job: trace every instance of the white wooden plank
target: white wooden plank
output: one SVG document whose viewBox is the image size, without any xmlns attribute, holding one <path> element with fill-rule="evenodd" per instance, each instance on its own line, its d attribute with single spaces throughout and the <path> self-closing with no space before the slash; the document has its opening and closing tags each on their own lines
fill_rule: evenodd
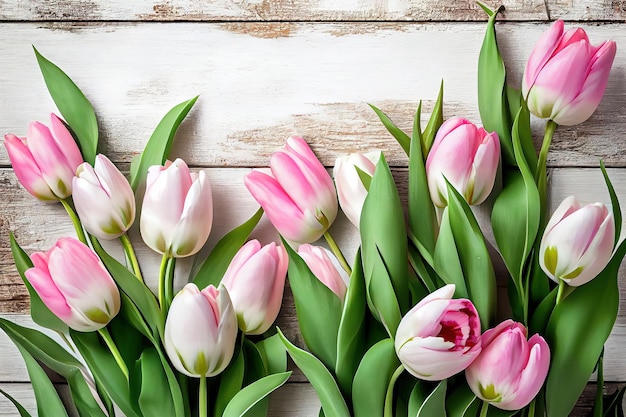
<svg viewBox="0 0 626 417">
<path fill-rule="evenodd" d="M 484 23 L 432 24 L 372 24 L 242 23 L 114 24 L 0 24 L 0 55 L 7 57 L 0 71 L 0 132 L 23 135 L 30 120 L 44 120 L 55 107 L 46 92 L 32 52 L 31 44 L 68 72 L 95 106 L 101 126 L 103 150 L 117 162 L 128 162 L 141 150 L 163 114 L 175 104 L 200 93 L 200 100 L 180 130 L 173 154 L 186 158 L 191 164 L 205 166 L 263 166 L 288 135 L 299 134 L 307 138 L 326 165 L 332 165 L 338 154 L 379 148 L 387 150 L 391 165 L 406 165 L 406 158 L 366 104 L 371 102 L 386 111 L 402 127 L 409 131 L 417 101 L 423 98 L 426 118 L 443 78 L 445 82 L 445 114 L 465 116 L 477 122 L 476 79 L 477 59 L 484 31 Z M 626 119 L 623 80 L 626 57 L 619 50 L 605 97 L 597 113 L 580 127 L 558 129 L 549 163 L 554 166 L 596 166 L 599 157 L 614 166 L 624 166 Z M 547 25 L 514 23 L 497 27 L 512 83 L 518 86 L 523 65 L 534 43 Z M 626 32 L 620 24 L 605 24 L 586 27 L 594 43 L 611 37 L 621 44 L 626 43 Z M 4 149 L 0 148 L 0 165 L 9 163 Z"/>
<path fill-rule="evenodd" d="M 329 0 L 301 2 L 274 0 L 262 0 L 244 1 L 222 0 L 217 1 L 201 0 L 126 1 L 122 0 L 105 1 L 101 0 L 32 0 L 28 1 L 4 0 L 0 5 L 0 19 L 14 21 L 30 21 L 79 20 L 86 21 L 109 20 L 132 21 L 204 21 L 221 20 L 263 21 L 274 20 L 305 21 L 378 21 L 382 20 L 423 21 L 451 21 L 484 20 L 485 15 L 475 2 L 424 0 L 420 1 L 398 0 L 382 2 L 375 0 L 345 0 L 340 2 Z M 626 8 L 619 2 L 580 0 L 568 1 L 558 0 L 540 1 L 505 0 L 500 2 L 487 2 L 494 8 L 501 4 L 506 6 L 502 18 L 512 20 L 541 20 L 558 18 L 572 20 L 623 20 L 626 15 Z"/>
</svg>

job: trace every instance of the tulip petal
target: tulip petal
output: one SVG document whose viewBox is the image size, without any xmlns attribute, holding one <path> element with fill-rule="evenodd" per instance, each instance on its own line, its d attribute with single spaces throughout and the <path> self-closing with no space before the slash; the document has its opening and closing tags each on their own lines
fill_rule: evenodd
<svg viewBox="0 0 626 417">
<path fill-rule="evenodd" d="M 526 65 L 523 77 L 522 88 L 523 96 L 526 98 L 530 89 L 532 88 L 539 74 L 553 54 L 560 42 L 564 29 L 564 22 L 558 19 L 548 30 L 544 32 L 537 42 L 531 53 Z"/>
<path fill-rule="evenodd" d="M 50 117 L 51 120 L 50 129 L 52 136 L 58 147 L 65 157 L 65 161 L 69 167 L 73 167 L 74 171 L 84 160 L 76 142 L 68 129 L 58 116 L 51 112 Z"/>
<path fill-rule="evenodd" d="M 12 165 L 15 174 L 20 182 L 29 193 L 42 200 L 58 200 L 58 198 L 50 188 L 44 179 L 41 170 L 35 161 L 31 152 L 24 142 L 27 139 L 21 139 L 11 134 L 6 134 L 4 143 Z"/>
</svg>

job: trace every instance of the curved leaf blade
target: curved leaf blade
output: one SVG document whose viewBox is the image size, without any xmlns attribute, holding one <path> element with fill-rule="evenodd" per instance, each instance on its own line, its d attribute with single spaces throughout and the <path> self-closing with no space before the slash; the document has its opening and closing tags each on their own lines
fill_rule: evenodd
<svg viewBox="0 0 626 417">
<path fill-rule="evenodd" d="M 446 417 L 447 415 L 445 406 L 445 402 L 447 386 L 447 380 L 442 380 L 425 400 L 417 413 L 416 417 Z"/>
<path fill-rule="evenodd" d="M 397 141 L 401 146 L 407 155 L 409 155 L 410 149 L 410 137 L 395 125 L 393 121 L 383 112 L 378 108 L 370 103 L 369 105 L 374 111 L 377 115 L 385 127 L 389 132 Z"/>
<path fill-rule="evenodd" d="M 286 382 L 291 374 L 292 371 L 269 375 L 258 380 L 242 389 L 238 394 L 233 397 L 224 411 L 224 416 L 235 417 L 243 417 L 252 407 Z"/>
<path fill-rule="evenodd" d="M 1 394 L 5 397 L 14 405 L 18 412 L 20 416 L 21 417 L 31 417 L 30 413 L 16 400 L 9 394 L 5 391 L 1 389 L 0 390 L 0 394 Z"/>
</svg>

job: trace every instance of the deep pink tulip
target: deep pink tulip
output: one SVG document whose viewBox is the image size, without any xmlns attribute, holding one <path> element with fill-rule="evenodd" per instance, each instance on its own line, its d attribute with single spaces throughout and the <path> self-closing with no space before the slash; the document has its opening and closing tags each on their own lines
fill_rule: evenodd
<svg viewBox="0 0 626 417">
<path fill-rule="evenodd" d="M 449 284 L 435 291 L 423 299 L 403 317 L 398 327 L 395 339 L 395 347 L 396 353 L 406 370 L 417 378 L 432 381 L 443 380 L 464 370 L 481 353 L 480 320 L 478 314 L 473 304 L 468 299 L 452 299 L 455 289 L 454 284 Z"/>
<path fill-rule="evenodd" d="M 522 84 L 522 92 L 532 113 L 541 118 L 550 119 L 560 125 L 576 125 L 588 119 L 598 106 L 605 91 L 609 74 L 616 52 L 616 45 L 614 41 L 606 41 L 597 46 L 591 45 L 587 35 L 582 28 L 574 28 L 564 31 L 564 23 L 558 19 L 540 38 L 532 51 L 524 72 Z"/>
<path fill-rule="evenodd" d="M 298 248 L 298 252 L 316 278 L 317 278 L 343 301 L 347 290 L 347 285 L 336 266 L 332 261 L 329 255 L 325 249 L 319 246 L 315 246 L 308 244 L 303 244 Z"/>
<path fill-rule="evenodd" d="M 25 275 L 28 280 L 44 303 L 51 311 L 72 329 L 85 332 L 97 330 L 107 325 L 111 319 L 115 317 L 120 308 L 120 298 L 119 291 L 114 281 L 96 254 L 88 247 L 81 242 L 73 238 L 61 238 L 48 252 L 34 252 L 31 257 L 34 267 L 26 270 Z"/>
<path fill-rule="evenodd" d="M 331 177 L 304 140 L 299 137 L 293 136 L 287 139 L 285 147 L 272 155 L 270 161 L 271 175 L 255 170 L 245 176 L 245 185 L 256 200 L 262 207 L 275 228 L 288 240 L 298 243 L 310 243 L 320 238 L 336 218 L 338 207 L 336 191 Z"/>
<path fill-rule="evenodd" d="M 201 291 L 195 284 L 189 283 L 174 297 L 165 323 L 164 346 L 170 360 L 176 369 L 185 375 L 198 378 L 202 376 L 214 376 L 220 373 L 226 368 L 233 356 L 237 333 L 237 318 L 227 291 L 222 287 L 217 289 L 211 285 Z"/>
<path fill-rule="evenodd" d="M 367 191 L 356 168 L 373 177 L 375 171 L 376 165 L 380 157 L 381 153 L 378 151 L 364 154 L 353 153 L 347 156 L 337 158 L 333 170 L 333 176 L 335 181 L 340 207 L 350 222 L 358 228 L 360 227 L 360 216 L 365 199 L 367 195 Z"/>
<path fill-rule="evenodd" d="M 239 327 L 243 333 L 255 335 L 261 334 L 268 330 L 278 315 L 282 303 L 285 281 L 288 265 L 288 256 L 284 248 L 273 243 L 263 246 L 256 239 L 246 243 L 237 253 L 231 262 L 221 282 L 228 291 L 232 301 L 237 316 Z"/>
<path fill-rule="evenodd" d="M 72 183 L 74 205 L 81 221 L 87 231 L 98 238 L 108 240 L 117 238 L 126 232 L 134 222 L 135 216 L 135 198 L 131 187 L 126 178 L 106 156 L 100 154 L 96 156 L 94 167 L 85 162 L 78 167 Z"/>
<path fill-rule="evenodd" d="M 613 251 L 615 232 L 615 224 L 612 212 L 602 203 L 589 204 L 585 206 L 581 206 L 574 196 L 570 196 L 561 203 L 552 216 L 546 227 L 540 246 L 540 265 L 546 274 L 557 283 L 562 280 L 571 286 L 579 286 L 588 282 L 598 275 L 609 262 Z"/>
<path fill-rule="evenodd" d="M 60 119 L 52 113 L 50 128 L 38 122 L 30 123 L 26 138 L 20 138 L 12 134 L 6 134 L 4 143 L 17 178 L 27 191 L 40 200 L 56 200 L 68 198 L 72 193 L 72 180 L 78 167 L 83 161 L 80 151 L 71 134 Z"/>
<path fill-rule="evenodd" d="M 536 334 L 527 341 L 527 329 L 521 324 L 508 320 L 485 332 L 482 337 L 482 352 L 465 371 L 467 381 L 474 394 L 483 400 L 496 407 L 505 410 L 517 410 L 526 406 L 537 394 L 542 386 L 547 375 L 550 363 L 550 353 L 549 346 L 542 337 Z"/>
<path fill-rule="evenodd" d="M 466 119 L 455 117 L 444 122 L 437 134 L 426 161 L 426 170 L 431 198 L 434 204 L 439 207 L 447 207 L 447 185 L 445 179 L 462 195 L 470 205 L 476 205 L 482 203 L 489 195 L 494 185 L 500 154 L 500 146 L 497 133 L 487 133 L 484 128 L 479 128 Z"/>
<path fill-rule="evenodd" d="M 173 163 L 168 161 L 165 166 L 153 166 L 149 168 L 146 183 L 146 190 L 143 202 L 140 220 L 140 229 L 143 240 L 154 251 L 177 258 L 190 256 L 198 252 L 207 241 L 212 225 L 213 210 L 211 186 L 203 170 L 198 173 L 191 173 L 185 162 L 177 158 Z"/>
</svg>

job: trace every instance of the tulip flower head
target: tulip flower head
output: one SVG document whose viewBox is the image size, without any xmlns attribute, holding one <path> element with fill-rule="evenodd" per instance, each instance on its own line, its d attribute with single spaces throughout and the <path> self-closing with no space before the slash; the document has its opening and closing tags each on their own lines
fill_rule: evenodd
<svg viewBox="0 0 626 417">
<path fill-rule="evenodd" d="M 542 337 L 536 334 L 527 341 L 527 329 L 521 324 L 508 320 L 485 332 L 482 337 L 482 352 L 469 366 L 465 372 L 468 384 L 476 396 L 496 407 L 505 410 L 517 410 L 527 406 L 537 394 L 541 388 L 547 375 L 550 363 L 550 353 L 549 346 Z"/>
<path fill-rule="evenodd" d="M 51 123 L 49 128 L 41 123 L 37 122 L 30 123 L 26 138 L 20 138 L 12 134 L 5 135 L 4 143 L 14 171 L 18 179 L 27 191 L 40 200 L 48 201 L 68 198 L 72 193 L 72 180 L 78 167 L 83 161 L 82 155 L 75 141 L 70 132 L 61 120 L 55 115 L 51 113 Z"/>
<path fill-rule="evenodd" d="M 124 176 L 106 156 L 100 154 L 96 156 L 94 167 L 85 162 L 78 167 L 72 183 L 74 205 L 83 225 L 88 232 L 101 239 L 110 240 L 119 237 L 129 229 L 135 218 L 135 200 L 132 188 Z"/>
<path fill-rule="evenodd" d="M 522 84 L 522 93 L 527 102 L 530 112 L 541 118 L 549 119 L 560 125 L 576 125 L 588 119 L 598 106 L 604 93 L 608 80 L 609 73 L 616 53 L 616 45 L 614 41 L 606 41 L 597 46 L 591 45 L 587 35 L 582 28 L 574 28 L 564 31 L 564 22 L 558 19 L 539 39 L 530 56 L 524 72 Z"/>
<path fill-rule="evenodd" d="M 336 218 L 338 207 L 336 191 L 331 177 L 304 140 L 299 137 L 293 136 L 287 139 L 285 147 L 272 155 L 270 161 L 271 175 L 255 170 L 245 177 L 245 185 L 256 200 L 262 207 L 273 225 L 286 239 L 298 243 L 310 243 L 320 238 L 327 230 Z"/>
<path fill-rule="evenodd" d="M 598 275 L 610 261 L 613 250 L 615 234 L 615 224 L 612 212 L 603 203 L 598 203 L 581 206 L 574 196 L 570 196 L 563 201 L 555 211 L 547 225 L 540 246 L 540 265 L 544 272 L 554 281 L 558 283 L 561 279 L 571 286 L 579 286 L 588 282 Z"/>
<path fill-rule="evenodd" d="M 327 287 L 343 302 L 347 291 L 347 284 L 337 266 L 332 262 L 331 258 L 332 254 L 329 255 L 328 251 L 321 247 L 308 244 L 303 244 L 298 249 L 298 253 L 318 280 L 322 282 Z"/>
<path fill-rule="evenodd" d="M 347 156 L 337 158 L 333 170 L 333 175 L 337 191 L 339 204 L 342 210 L 350 222 L 358 228 L 359 228 L 361 212 L 365 199 L 367 195 L 367 191 L 358 173 L 357 168 L 373 177 L 375 171 L 376 165 L 381 155 L 380 151 L 363 154 L 354 153 Z"/>
<path fill-rule="evenodd" d="M 288 264 L 288 256 L 284 248 L 273 243 L 263 246 L 255 239 L 246 243 L 237 253 L 231 262 L 221 282 L 228 291 L 237 316 L 239 327 L 243 333 L 255 335 L 261 334 L 268 330 L 278 315 L 281 306 Z"/>
<path fill-rule="evenodd" d="M 86 332 L 99 330 L 108 324 L 117 314 L 120 308 L 120 296 L 119 291 L 114 281 L 96 254 L 88 247 L 76 239 L 72 238 L 61 238 L 48 252 L 36 252 L 31 255 L 33 267 L 25 271 L 26 277 L 46 306 L 60 319 L 71 328 L 78 331 Z"/>
<path fill-rule="evenodd" d="M 165 325 L 164 342 L 165 349 L 171 362 L 178 371 L 190 377 L 214 376 L 220 373 L 226 368 L 233 356 L 237 333 L 237 318 L 227 291 L 222 287 L 217 289 L 211 285 L 201 291 L 195 284 L 189 283 L 174 298 L 169 310 Z"/>
<path fill-rule="evenodd" d="M 398 327 L 395 339 L 395 347 L 396 353 L 406 370 L 417 378 L 432 381 L 437 381 L 445 379 L 462 371 L 481 353 L 480 320 L 474 305 L 468 299 L 452 299 L 455 287 L 452 283 L 435 291 L 424 298 L 403 317 Z"/>
<path fill-rule="evenodd" d="M 153 166 L 149 168 L 146 183 L 146 189 L 140 219 L 140 229 L 143 240 L 150 248 L 159 253 L 170 255 L 175 258 L 191 256 L 200 250 L 208 238 L 212 225 L 213 210 L 211 186 L 203 170 L 198 173 L 191 173 L 185 162 L 177 158 L 173 163 L 169 161 L 163 166 Z"/>
<path fill-rule="evenodd" d="M 466 200 L 471 205 L 481 204 L 490 194 L 494 184 L 500 156 L 500 145 L 497 133 L 487 133 L 484 128 L 479 128 L 467 120 L 460 118 L 452 118 L 443 123 L 436 135 L 433 145 L 427 157 L 426 168 L 429 189 L 432 201 L 438 207 L 447 207 L 447 188 L 446 179 Z"/>
</svg>

